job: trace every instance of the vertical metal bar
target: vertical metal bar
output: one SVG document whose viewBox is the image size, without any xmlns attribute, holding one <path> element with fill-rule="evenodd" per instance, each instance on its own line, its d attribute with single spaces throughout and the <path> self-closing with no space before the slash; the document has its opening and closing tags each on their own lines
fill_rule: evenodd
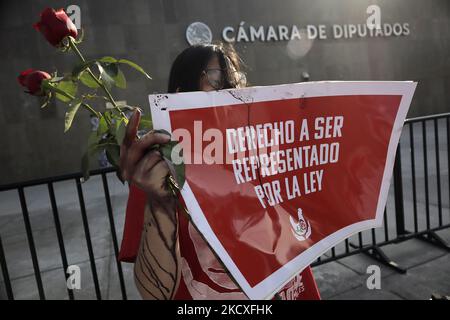
<svg viewBox="0 0 450 320">
<path fill-rule="evenodd" d="M 55 227 L 57 235 L 58 243 L 62 261 L 63 267 L 64 276 L 67 282 L 68 276 L 67 271 L 68 267 L 68 263 L 66 253 L 62 232 L 61 228 L 61 224 L 59 218 L 58 210 L 56 202 L 54 190 L 52 182 L 49 182 L 48 185 L 49 194 L 52 210 Z M 67 288 L 68 295 L 70 300 L 74 300 L 73 290 Z"/>
<path fill-rule="evenodd" d="M 77 191 L 79 199 L 80 207 L 84 229 L 87 245 L 90 262 L 92 273 L 96 294 L 97 299 L 101 301 L 101 293 L 99 285 L 98 277 L 96 268 L 95 259 L 92 246 L 88 222 L 83 194 L 80 178 L 76 178 Z"/>
<path fill-rule="evenodd" d="M 439 226 L 442 226 L 443 222 L 442 221 L 442 208 L 441 191 L 440 170 L 440 160 L 439 141 L 438 120 L 439 119 L 434 119 L 434 125 L 435 141 L 435 145 L 436 167 L 437 186 L 438 208 Z"/>
<path fill-rule="evenodd" d="M 26 231 L 32 262 L 34 271 L 38 290 L 40 299 L 45 301 L 45 295 L 44 291 L 40 272 L 39 263 L 37 258 L 36 249 L 33 237 L 31 225 L 24 192 L 23 187 L 19 187 L 18 190 L 22 211 Z"/>
<path fill-rule="evenodd" d="M 372 244 L 375 245 L 376 245 L 376 238 L 375 229 L 373 228 L 371 229 L 372 235 Z"/>
<path fill-rule="evenodd" d="M 14 297 L 11 284 L 8 270 L 6 261 L 6 257 L 5 255 L 1 237 L 0 235 L 0 263 L 1 265 L 3 278 L 8 299 L 10 300 L 14 300 Z"/>
<path fill-rule="evenodd" d="M 399 142 L 397 149 L 394 166 L 394 191 L 395 201 L 396 223 L 396 228 L 398 236 L 406 234 L 405 228 L 404 211 L 403 194 L 401 164 L 401 148 Z"/>
<path fill-rule="evenodd" d="M 102 172 L 102 179 L 104 190 L 110 226 L 113 243 L 113 245 L 116 261 L 119 278 L 120 286 L 123 300 L 127 300 L 127 296 L 126 291 L 123 275 L 121 264 L 118 258 L 119 253 L 118 248 L 116 232 L 113 213 L 112 208 L 109 190 L 106 174 Z"/>
<path fill-rule="evenodd" d="M 359 246 L 360 250 L 363 246 L 362 232 L 361 234 L 361 232 L 358 233 Z"/>
<path fill-rule="evenodd" d="M 416 187 L 415 166 L 415 155 L 414 142 L 414 138 L 413 123 L 409 123 L 410 138 L 411 160 L 412 179 L 413 197 L 413 203 L 414 225 L 414 229 L 416 234 L 418 231 L 418 226 L 417 205 L 417 192 Z"/>
<path fill-rule="evenodd" d="M 423 121 L 422 122 L 422 128 L 423 144 L 424 166 L 424 170 L 425 192 L 426 214 L 426 224 L 427 230 L 430 229 L 430 218 L 429 201 L 428 172 L 428 168 L 427 147 L 427 141 L 426 128 L 426 124 L 425 120 Z"/>
<path fill-rule="evenodd" d="M 450 117 L 447 117 L 446 127 L 447 131 L 447 162 L 448 176 L 448 180 L 449 198 L 449 202 L 450 200 Z M 449 218 L 450 216 L 450 209 L 449 211 Z M 450 207 L 450 204 L 449 205 Z"/>
<path fill-rule="evenodd" d="M 389 241 L 389 234 L 388 225 L 387 214 L 387 210 L 385 207 L 384 214 L 384 225 L 385 237 L 385 241 Z"/>
<path fill-rule="evenodd" d="M 335 248 L 334 246 L 331 250 L 332 254 L 332 257 L 335 258 L 336 257 Z"/>
<path fill-rule="evenodd" d="M 347 239 L 345 239 L 345 249 L 346 253 L 349 253 L 350 252 L 349 247 L 349 240 Z"/>
</svg>

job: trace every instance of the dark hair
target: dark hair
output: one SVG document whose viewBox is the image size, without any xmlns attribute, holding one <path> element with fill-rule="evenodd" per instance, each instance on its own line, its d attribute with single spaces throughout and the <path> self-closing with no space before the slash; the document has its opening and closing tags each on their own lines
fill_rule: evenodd
<svg viewBox="0 0 450 320">
<path fill-rule="evenodd" d="M 179 54 L 173 63 L 171 68 L 168 89 L 168 93 L 175 93 L 179 87 L 179 92 L 199 91 L 200 78 L 202 73 L 206 68 L 209 62 L 214 55 L 218 56 L 221 69 L 225 70 L 225 82 L 224 89 L 231 88 L 242 87 L 246 85 L 245 76 L 241 70 L 242 61 L 239 57 L 234 49 L 231 45 L 225 46 L 222 44 L 198 44 L 187 48 Z"/>
</svg>

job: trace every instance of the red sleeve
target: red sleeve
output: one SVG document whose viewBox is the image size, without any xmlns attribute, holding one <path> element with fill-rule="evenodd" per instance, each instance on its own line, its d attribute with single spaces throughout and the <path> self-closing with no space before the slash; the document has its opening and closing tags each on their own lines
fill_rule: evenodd
<svg viewBox="0 0 450 320">
<path fill-rule="evenodd" d="M 124 262 L 135 262 L 140 243 L 144 220 L 144 214 L 147 197 L 146 193 L 133 185 L 129 185 L 129 195 L 127 204 L 124 228 L 121 246 L 118 260 Z"/>
</svg>

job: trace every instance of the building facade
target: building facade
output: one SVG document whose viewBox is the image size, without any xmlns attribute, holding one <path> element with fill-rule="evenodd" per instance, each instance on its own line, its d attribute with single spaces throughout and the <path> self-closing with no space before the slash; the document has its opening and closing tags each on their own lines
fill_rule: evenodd
<svg viewBox="0 0 450 320">
<path fill-rule="evenodd" d="M 81 48 L 88 58 L 110 55 L 138 62 L 154 78 L 151 82 L 131 70 L 124 69 L 128 84 L 127 91 L 115 90 L 114 95 L 130 104 L 148 108 L 147 94 L 166 91 L 169 72 L 172 61 L 191 42 L 232 42 L 246 64 L 247 78 L 251 85 L 271 85 L 304 81 L 337 80 L 413 80 L 419 82 L 409 115 L 414 116 L 449 112 L 450 105 L 450 2 L 446 0 L 425 1 L 421 0 L 295 0 L 273 1 L 265 0 L 227 1 L 205 0 L 157 0 L 109 1 L 100 0 L 40 1 L 2 1 L 0 5 L 0 27 L 2 71 L 0 75 L 0 184 L 10 183 L 79 171 L 81 158 L 90 128 L 87 113 L 77 114 L 86 121 L 76 121 L 69 133 L 63 134 L 65 106 L 57 104 L 40 111 L 37 100 L 23 93 L 15 80 L 20 71 L 31 67 L 50 71 L 67 69 L 76 59 L 74 55 L 58 53 L 31 27 L 39 18 L 39 12 L 47 6 L 68 8 L 72 6 L 70 12 L 79 14 L 78 19 L 87 34 Z M 367 23 L 375 22 L 380 13 L 380 29 L 370 29 Z"/>
</svg>

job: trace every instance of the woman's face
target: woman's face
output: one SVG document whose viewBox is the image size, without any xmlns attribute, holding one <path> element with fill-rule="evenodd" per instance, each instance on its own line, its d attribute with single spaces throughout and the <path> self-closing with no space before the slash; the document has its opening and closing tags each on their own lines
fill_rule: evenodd
<svg viewBox="0 0 450 320">
<path fill-rule="evenodd" d="M 202 74 L 200 78 L 200 82 L 199 86 L 200 90 L 205 91 L 212 91 L 222 89 L 222 88 L 218 86 L 223 86 L 222 79 L 222 73 L 220 65 L 218 56 L 214 55 L 209 62 L 206 68 Z"/>
</svg>

